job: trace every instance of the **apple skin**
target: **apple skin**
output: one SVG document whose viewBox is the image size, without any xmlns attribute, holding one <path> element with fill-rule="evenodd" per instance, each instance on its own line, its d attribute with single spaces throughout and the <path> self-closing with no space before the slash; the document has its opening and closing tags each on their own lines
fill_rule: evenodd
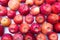
<svg viewBox="0 0 60 40">
<path fill-rule="evenodd" d="M 56 23 L 55 25 L 54 23 L 54 31 L 58 33 L 60 33 L 60 23 Z"/>
<path fill-rule="evenodd" d="M 29 25 L 26 23 L 22 23 L 19 28 L 20 32 L 23 34 L 27 33 L 27 31 L 28 33 L 30 28 Z"/>
<path fill-rule="evenodd" d="M 0 35 L 1 37 L 4 33 L 4 28 L 0 23 Z"/>
<path fill-rule="evenodd" d="M 38 15 L 40 12 L 40 7 L 33 5 L 30 10 L 30 14 L 36 16 L 34 15 Z"/>
<path fill-rule="evenodd" d="M 46 0 L 46 3 L 51 4 L 55 3 L 57 1 L 55 0 Z"/>
<path fill-rule="evenodd" d="M 27 0 L 21 0 L 21 2 L 25 2 Z"/>
<path fill-rule="evenodd" d="M 47 21 L 50 23 L 54 24 L 58 22 L 59 20 L 59 15 L 53 13 L 51 14 L 47 17 Z"/>
<path fill-rule="evenodd" d="M 23 40 L 23 35 L 19 33 L 15 33 L 17 34 L 14 34 L 13 39 L 14 40 Z"/>
<path fill-rule="evenodd" d="M 53 32 L 52 32 L 48 34 L 48 39 L 51 40 L 58 40 L 58 36 L 57 33 Z"/>
<path fill-rule="evenodd" d="M 24 36 L 24 40 L 34 40 L 34 36 L 30 33 L 28 33 Z"/>
<path fill-rule="evenodd" d="M 34 1 L 36 5 L 40 5 L 44 3 L 44 0 L 34 0 Z"/>
<path fill-rule="evenodd" d="M 50 4 L 45 4 L 41 5 L 40 9 L 42 14 L 46 15 L 50 14 L 52 9 Z"/>
<path fill-rule="evenodd" d="M 13 38 L 11 34 L 4 34 L 1 39 L 2 40 L 13 40 Z"/>
<path fill-rule="evenodd" d="M 8 10 L 7 16 L 10 18 L 14 18 L 16 16 L 16 12 L 12 10 Z"/>
<path fill-rule="evenodd" d="M 33 23 L 30 28 L 30 31 L 33 33 L 39 33 L 41 30 L 41 28 L 39 24 L 35 23 Z"/>
<path fill-rule="evenodd" d="M 15 16 L 14 19 L 13 19 L 16 24 L 21 24 L 23 21 L 23 16 L 19 14 Z"/>
<path fill-rule="evenodd" d="M 25 4 L 26 3 L 28 5 L 33 5 L 34 4 L 34 0 L 26 0 Z"/>
<path fill-rule="evenodd" d="M 60 15 L 59 17 L 59 23 L 60 21 Z"/>
<path fill-rule="evenodd" d="M 20 4 L 20 6 L 18 10 L 21 15 L 27 15 L 29 12 L 29 8 L 27 4 Z"/>
<path fill-rule="evenodd" d="M 5 16 L 7 14 L 7 10 L 6 7 L 2 6 L 0 6 L 0 16 Z"/>
<path fill-rule="evenodd" d="M 48 33 L 53 31 L 53 25 L 47 22 L 44 22 L 41 26 L 42 33 L 47 34 L 48 34 Z"/>
<path fill-rule="evenodd" d="M 56 0 L 59 2 L 60 2 L 60 0 Z"/>
<path fill-rule="evenodd" d="M 30 14 L 28 14 L 27 16 L 26 14 L 25 21 L 29 24 L 33 23 L 34 19 L 34 16 Z"/>
<path fill-rule="evenodd" d="M 20 2 L 18 2 L 18 0 L 11 0 L 8 2 L 8 6 L 11 10 L 17 10 L 19 8 L 20 5 Z M 16 4 L 17 4 L 17 5 Z M 15 6 L 16 5 L 16 6 Z"/>
<path fill-rule="evenodd" d="M 14 24 L 10 24 L 12 25 L 9 25 L 9 32 L 14 33 L 18 33 L 18 29 L 19 29 L 18 25 Z"/>
<path fill-rule="evenodd" d="M 53 4 L 52 7 L 52 12 L 58 14 L 60 13 L 60 2 L 57 2 Z"/>
<path fill-rule="evenodd" d="M 0 5 L 4 6 L 8 6 L 8 1 L 10 0 L 0 0 Z"/>
<path fill-rule="evenodd" d="M 43 33 L 39 33 L 36 37 L 36 40 L 47 40 L 45 35 Z"/>
<path fill-rule="evenodd" d="M 2 17 L 0 17 L 0 25 L 1 23 Z"/>
<path fill-rule="evenodd" d="M 41 15 L 43 14 L 38 14 L 35 19 L 37 23 L 42 24 L 45 20 L 45 16 Z"/>
<path fill-rule="evenodd" d="M 1 22 L 2 26 L 7 27 L 11 24 L 11 20 L 9 18 L 3 17 L 5 18 L 2 18 Z"/>
</svg>

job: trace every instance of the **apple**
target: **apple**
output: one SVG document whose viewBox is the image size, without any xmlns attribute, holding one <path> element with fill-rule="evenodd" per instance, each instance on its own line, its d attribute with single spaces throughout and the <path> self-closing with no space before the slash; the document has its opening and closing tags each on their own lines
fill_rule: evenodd
<svg viewBox="0 0 60 40">
<path fill-rule="evenodd" d="M 14 34 L 13 39 L 14 40 L 23 40 L 23 35 L 19 33 L 15 33 L 17 34 Z"/>
<path fill-rule="evenodd" d="M 52 12 L 58 14 L 60 13 L 60 2 L 57 2 L 53 4 L 52 7 Z"/>
<path fill-rule="evenodd" d="M 46 34 L 53 31 L 53 25 L 47 22 L 44 22 L 41 26 L 42 33 Z"/>
<path fill-rule="evenodd" d="M 34 0 L 34 1 L 36 5 L 40 5 L 44 3 L 44 0 Z"/>
<path fill-rule="evenodd" d="M 24 40 L 34 40 L 34 38 L 32 34 L 31 33 L 27 33 L 24 38 Z"/>
<path fill-rule="evenodd" d="M 40 12 L 40 8 L 37 6 L 32 6 L 30 10 L 30 14 L 35 15 L 39 14 Z"/>
<path fill-rule="evenodd" d="M 40 9 L 42 14 L 46 15 L 50 14 L 52 9 L 50 4 L 45 4 L 41 5 Z"/>
<path fill-rule="evenodd" d="M 11 20 L 9 18 L 3 17 L 5 18 L 2 18 L 1 22 L 2 26 L 9 26 L 11 24 Z"/>
<path fill-rule="evenodd" d="M 34 0 L 26 0 L 25 4 L 26 3 L 28 5 L 33 5 L 34 4 Z"/>
<path fill-rule="evenodd" d="M 8 10 L 7 16 L 10 18 L 14 18 L 16 14 L 16 12 L 12 10 Z"/>
<path fill-rule="evenodd" d="M 59 17 L 59 22 L 60 20 L 60 15 Z"/>
<path fill-rule="evenodd" d="M 33 15 L 29 14 L 25 16 L 25 21 L 30 24 L 33 23 L 34 19 Z"/>
<path fill-rule="evenodd" d="M 58 36 L 57 33 L 53 32 L 52 32 L 48 34 L 48 39 L 51 40 L 58 40 Z"/>
<path fill-rule="evenodd" d="M 0 35 L 1 37 L 4 33 L 4 28 L 0 23 Z"/>
<path fill-rule="evenodd" d="M 17 33 L 19 28 L 18 25 L 14 24 L 10 24 L 12 25 L 9 25 L 9 32 L 13 33 Z"/>
<path fill-rule="evenodd" d="M 8 6 L 8 1 L 10 0 L 0 0 L 0 5 L 7 6 Z"/>
<path fill-rule="evenodd" d="M 38 14 L 35 19 L 37 23 L 43 23 L 45 20 L 45 16 L 41 15 L 43 14 Z"/>
<path fill-rule="evenodd" d="M 20 4 L 21 3 L 17 1 L 19 0 L 10 0 L 8 3 L 8 7 L 12 10 L 17 10 L 19 8 Z M 17 5 L 16 6 L 16 4 L 17 4 Z"/>
<path fill-rule="evenodd" d="M 45 35 L 43 33 L 39 33 L 36 37 L 36 40 L 47 40 Z"/>
<path fill-rule="evenodd" d="M 21 0 L 21 2 L 25 2 L 27 0 Z"/>
<path fill-rule="evenodd" d="M 1 39 L 2 40 L 13 40 L 13 38 L 11 34 L 4 34 Z"/>
<path fill-rule="evenodd" d="M 59 18 L 59 15 L 53 13 L 51 14 L 47 17 L 47 21 L 50 23 L 54 24 L 58 22 Z"/>
<path fill-rule="evenodd" d="M 55 3 L 57 1 L 55 0 L 46 0 L 46 3 L 51 4 Z"/>
<path fill-rule="evenodd" d="M 22 23 L 19 28 L 20 32 L 23 34 L 27 33 L 28 31 L 29 33 L 29 28 L 30 28 L 28 24 L 26 23 Z"/>
<path fill-rule="evenodd" d="M 54 31 L 58 33 L 60 33 L 60 23 L 56 23 L 55 25 L 54 23 Z"/>
<path fill-rule="evenodd" d="M 33 33 L 39 33 L 41 30 L 41 28 L 39 24 L 35 23 L 33 23 L 30 28 L 30 31 Z"/>
<path fill-rule="evenodd" d="M 29 12 L 29 6 L 26 4 L 20 4 L 20 6 L 18 10 L 19 11 L 21 15 L 27 15 Z"/>
<path fill-rule="evenodd" d="M 23 21 L 23 16 L 19 14 L 15 16 L 14 19 L 13 19 L 16 24 L 21 24 Z"/>
<path fill-rule="evenodd" d="M 0 5 L 0 16 L 5 16 L 7 14 L 7 10 L 6 7 Z"/>
</svg>

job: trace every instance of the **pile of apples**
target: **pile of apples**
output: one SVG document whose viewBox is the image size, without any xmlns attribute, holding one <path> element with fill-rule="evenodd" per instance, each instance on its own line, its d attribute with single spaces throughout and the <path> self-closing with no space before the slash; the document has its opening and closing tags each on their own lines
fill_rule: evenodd
<svg viewBox="0 0 60 40">
<path fill-rule="evenodd" d="M 0 40 L 58 40 L 58 34 L 56 33 L 60 33 L 60 0 L 0 0 L 0 35 L 1 39 Z M 5 29 L 7 26 L 8 30 L 10 33 L 4 33 L 6 32 Z"/>
</svg>

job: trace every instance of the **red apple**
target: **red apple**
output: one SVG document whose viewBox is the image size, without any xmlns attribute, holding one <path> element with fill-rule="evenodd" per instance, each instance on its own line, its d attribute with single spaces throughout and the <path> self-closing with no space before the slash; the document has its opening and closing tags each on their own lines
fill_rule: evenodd
<svg viewBox="0 0 60 40">
<path fill-rule="evenodd" d="M 19 8 L 20 4 L 21 3 L 17 0 L 9 0 L 8 5 L 8 7 L 12 10 L 17 10 Z"/>
<path fill-rule="evenodd" d="M 41 28 L 39 24 L 35 23 L 33 23 L 30 28 L 30 31 L 33 33 L 39 33 L 41 30 Z"/>
<path fill-rule="evenodd" d="M 7 16 L 10 18 L 14 18 L 16 14 L 16 12 L 12 10 L 8 10 Z"/>
<path fill-rule="evenodd" d="M 58 22 L 59 18 L 59 15 L 55 14 L 51 13 L 53 14 L 48 15 L 47 20 L 48 22 L 53 24 Z"/>
<path fill-rule="evenodd" d="M 21 2 L 25 2 L 27 0 L 21 0 Z"/>
<path fill-rule="evenodd" d="M 58 40 L 58 36 L 57 33 L 53 32 L 52 32 L 48 34 L 48 39 L 51 40 Z"/>
<path fill-rule="evenodd" d="M 26 0 L 25 4 L 26 3 L 28 5 L 33 5 L 34 4 L 34 0 Z"/>
<path fill-rule="evenodd" d="M 59 17 L 59 22 L 60 20 L 60 15 Z"/>
<path fill-rule="evenodd" d="M 57 13 L 55 14 L 59 14 L 60 12 L 60 2 L 56 2 L 56 3 L 52 5 L 52 12 Z"/>
<path fill-rule="evenodd" d="M 32 6 L 30 12 L 30 14 L 35 15 L 39 14 L 40 12 L 40 8 L 37 6 Z"/>
<path fill-rule="evenodd" d="M 45 22 L 41 25 L 42 33 L 46 34 L 53 31 L 53 25 L 47 22 Z"/>
<path fill-rule="evenodd" d="M 31 33 L 27 33 L 24 38 L 24 40 L 34 40 L 34 38 L 32 34 Z"/>
<path fill-rule="evenodd" d="M 28 32 L 30 27 L 29 26 L 27 23 L 23 23 L 21 24 L 19 29 L 22 34 L 23 32 L 23 34 Z"/>
<path fill-rule="evenodd" d="M 12 35 L 8 34 L 4 34 L 1 39 L 2 40 L 13 40 Z"/>
<path fill-rule="evenodd" d="M 12 33 L 17 33 L 19 28 L 18 25 L 14 24 L 11 24 L 9 27 L 9 31 Z"/>
<path fill-rule="evenodd" d="M 29 12 L 29 8 L 27 4 L 20 4 L 20 6 L 18 10 L 20 13 L 20 14 L 25 15 L 27 15 Z"/>
<path fill-rule="evenodd" d="M 4 28 L 1 24 L 0 26 L 0 35 L 1 37 L 4 33 Z"/>
<path fill-rule="evenodd" d="M 54 23 L 54 31 L 58 33 L 60 33 L 60 23 L 56 23 L 55 25 Z"/>
<path fill-rule="evenodd" d="M 28 14 L 27 16 L 26 14 L 25 21 L 30 24 L 34 21 L 34 17 L 30 14 Z"/>
<path fill-rule="evenodd" d="M 45 35 L 41 33 L 36 36 L 36 40 L 47 40 Z"/>
<path fill-rule="evenodd" d="M 43 14 L 39 14 L 35 17 L 37 18 L 35 19 L 37 23 L 43 23 L 45 20 L 45 16 L 41 15 Z"/>
<path fill-rule="evenodd" d="M 0 16 L 5 16 L 7 14 L 7 10 L 6 7 L 0 5 Z"/>
<path fill-rule="evenodd" d="M 49 4 L 43 4 L 42 6 L 41 4 L 40 10 L 41 8 L 41 13 L 45 15 L 47 15 L 51 13 L 51 5 Z"/>
<path fill-rule="evenodd" d="M 51 4 L 55 3 L 57 1 L 55 0 L 46 0 L 46 3 Z"/>
<path fill-rule="evenodd" d="M 15 33 L 17 34 L 14 34 L 13 39 L 14 40 L 23 40 L 23 35 L 19 33 Z"/>
<path fill-rule="evenodd" d="M 0 0 L 0 5 L 7 6 L 8 6 L 8 1 L 10 0 Z"/>
<path fill-rule="evenodd" d="M 23 20 L 23 16 L 19 14 L 14 17 L 14 22 L 17 24 L 21 24 Z"/>
<path fill-rule="evenodd" d="M 3 17 L 5 18 L 2 18 L 1 22 L 2 26 L 7 27 L 11 24 L 11 20 L 9 18 Z"/>
<path fill-rule="evenodd" d="M 40 5 L 44 3 L 44 0 L 34 0 L 34 1 L 36 5 Z"/>
</svg>

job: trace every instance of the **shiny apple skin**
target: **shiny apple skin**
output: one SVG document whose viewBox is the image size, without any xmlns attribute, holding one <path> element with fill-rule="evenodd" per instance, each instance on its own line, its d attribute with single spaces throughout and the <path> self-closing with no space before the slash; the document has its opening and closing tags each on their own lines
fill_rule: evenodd
<svg viewBox="0 0 60 40">
<path fill-rule="evenodd" d="M 47 21 L 50 23 L 54 24 L 58 22 L 59 20 L 59 15 L 53 13 L 51 14 L 47 17 Z"/>
<path fill-rule="evenodd" d="M 21 15 L 27 15 L 29 12 L 29 6 L 26 4 L 20 4 L 20 6 L 18 10 Z"/>
<path fill-rule="evenodd" d="M 48 34 L 48 33 L 53 31 L 53 25 L 51 23 L 45 22 L 41 25 L 42 33 L 44 34 Z"/>
<path fill-rule="evenodd" d="M 16 12 L 12 10 L 8 10 L 7 16 L 12 19 L 13 18 L 16 16 Z"/>
<path fill-rule="evenodd" d="M 0 6 L 0 16 L 4 16 L 7 15 L 7 11 L 6 7 L 2 6 Z"/>
<path fill-rule="evenodd" d="M 30 14 L 28 14 L 27 16 L 26 14 L 25 21 L 29 24 L 33 23 L 34 19 L 34 16 Z"/>
<path fill-rule="evenodd" d="M 42 33 L 41 33 L 36 36 L 36 40 L 47 40 L 45 35 Z"/>
<path fill-rule="evenodd" d="M 12 25 L 9 25 L 9 32 L 14 33 L 18 33 L 18 29 L 19 29 L 18 25 L 14 24 L 10 24 Z"/>
<path fill-rule="evenodd" d="M 56 23 L 55 25 L 54 23 L 54 31 L 58 33 L 60 33 L 60 23 Z"/>
<path fill-rule="evenodd" d="M 4 34 L 1 39 L 2 40 L 13 40 L 13 38 L 11 34 Z"/>
<path fill-rule="evenodd" d="M 14 19 L 13 19 L 16 24 L 21 24 L 23 21 L 23 16 L 19 14 L 15 16 Z"/>
<path fill-rule="evenodd" d="M 39 14 L 35 17 L 37 18 L 35 19 L 37 23 L 41 24 L 44 23 L 45 19 L 45 16 L 41 14 Z"/>
<path fill-rule="evenodd" d="M 15 33 L 17 34 L 14 34 L 13 39 L 14 40 L 23 40 L 23 35 L 19 33 Z"/>
<path fill-rule="evenodd" d="M 37 23 L 32 23 L 31 28 L 30 26 L 30 31 L 33 33 L 40 33 L 41 32 L 41 28 L 39 24 Z"/>
</svg>

